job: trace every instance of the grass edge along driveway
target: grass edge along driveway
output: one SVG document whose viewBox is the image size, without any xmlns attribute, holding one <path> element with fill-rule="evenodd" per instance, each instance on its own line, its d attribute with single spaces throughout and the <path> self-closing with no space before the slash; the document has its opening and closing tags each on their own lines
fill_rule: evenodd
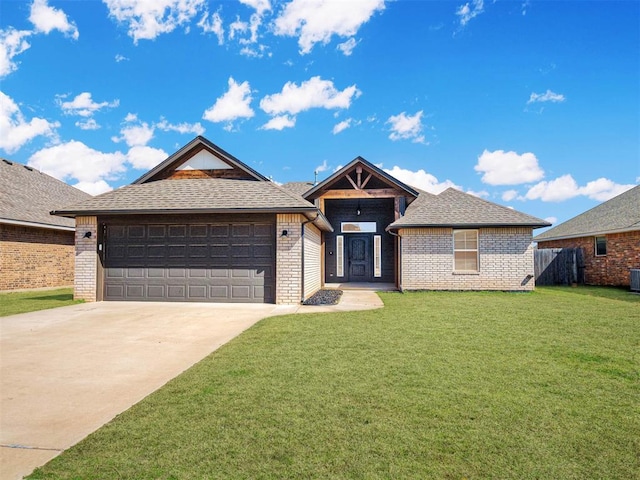
<svg viewBox="0 0 640 480">
<path fill-rule="evenodd" d="M 429 292 L 380 294 L 387 307 L 373 311 L 274 317 L 264 320 L 33 474 L 30 479 L 83 478 L 185 479 L 190 478 L 564 478 L 636 478 L 640 469 L 639 361 L 640 311 L 637 303 L 577 294 L 569 289 L 544 288 L 530 294 Z"/>
<path fill-rule="evenodd" d="M 61 289 L 41 290 L 32 290 L 28 291 L 0 293 L 0 317 L 54 308 L 81 303 L 84 300 L 73 300 L 73 288 L 59 288 Z"/>
</svg>

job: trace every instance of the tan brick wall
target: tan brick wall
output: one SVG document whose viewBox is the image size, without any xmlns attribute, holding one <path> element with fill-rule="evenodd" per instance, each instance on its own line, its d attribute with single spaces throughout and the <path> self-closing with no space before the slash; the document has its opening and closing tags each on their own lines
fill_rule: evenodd
<svg viewBox="0 0 640 480">
<path fill-rule="evenodd" d="M 74 272 L 74 232 L 4 224 L 0 224 L 0 290 L 11 290 L 37 288 L 69 286 L 73 284 Z"/>
<path fill-rule="evenodd" d="M 94 216 L 78 216 L 76 220 L 75 251 L 75 269 L 74 298 L 81 299 L 90 302 L 96 301 L 97 269 L 98 264 L 97 245 L 97 218 Z M 85 233 L 91 231 L 91 238 L 85 238 Z"/>
<path fill-rule="evenodd" d="M 276 304 L 299 304 L 301 299 L 302 253 L 301 226 L 302 222 L 307 219 L 299 214 L 277 214 L 276 236 Z M 287 236 L 281 236 L 283 230 L 287 230 Z"/>
<path fill-rule="evenodd" d="M 307 299 L 321 288 L 321 233 L 319 229 L 309 222 L 304 226 L 305 230 L 304 243 L 304 297 Z"/>
<path fill-rule="evenodd" d="M 595 237 L 591 236 L 571 239 L 538 242 L 538 248 L 582 248 L 584 253 L 585 283 L 589 285 L 620 286 L 630 286 L 630 268 L 640 268 L 640 231 L 604 235 L 607 239 L 607 256 L 595 256 Z"/>
<path fill-rule="evenodd" d="M 534 290 L 534 267 L 531 228 L 479 228 L 479 271 L 471 273 L 454 272 L 453 239 L 453 228 L 425 228 L 423 229 L 400 229 L 402 254 L 401 265 L 402 278 L 401 285 L 404 290 L 490 290 L 523 291 Z"/>
</svg>

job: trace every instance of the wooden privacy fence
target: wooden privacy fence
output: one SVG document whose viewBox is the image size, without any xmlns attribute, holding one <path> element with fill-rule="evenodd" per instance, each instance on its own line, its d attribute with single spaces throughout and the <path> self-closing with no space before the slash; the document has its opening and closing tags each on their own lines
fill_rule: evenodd
<svg viewBox="0 0 640 480">
<path fill-rule="evenodd" d="M 539 286 L 544 285 L 557 285 L 584 284 L 584 257 L 582 248 L 556 248 L 554 249 L 539 249 L 534 251 L 535 277 L 535 284 Z"/>
</svg>

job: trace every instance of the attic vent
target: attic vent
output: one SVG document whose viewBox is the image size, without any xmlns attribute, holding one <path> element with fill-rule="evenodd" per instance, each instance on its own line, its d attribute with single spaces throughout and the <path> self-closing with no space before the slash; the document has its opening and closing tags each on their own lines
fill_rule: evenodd
<svg viewBox="0 0 640 480">
<path fill-rule="evenodd" d="M 25 165 L 24 164 L 24 168 L 30 171 L 33 171 L 33 168 L 29 166 Z"/>
<path fill-rule="evenodd" d="M 4 162 L 9 165 L 13 165 L 13 162 L 10 161 L 6 159 L 2 159 L 3 161 Z"/>
</svg>

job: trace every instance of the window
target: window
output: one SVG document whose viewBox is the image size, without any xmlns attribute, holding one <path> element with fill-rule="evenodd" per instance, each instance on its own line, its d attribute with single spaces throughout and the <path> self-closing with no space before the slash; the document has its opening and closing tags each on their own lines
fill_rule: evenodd
<svg viewBox="0 0 640 480">
<path fill-rule="evenodd" d="M 374 235 L 374 277 L 382 277 L 381 264 L 381 235 Z"/>
<path fill-rule="evenodd" d="M 341 222 L 341 233 L 376 233 L 376 222 Z"/>
<path fill-rule="evenodd" d="M 454 271 L 478 271 L 478 230 L 454 230 L 453 234 L 454 244 Z"/>
<path fill-rule="evenodd" d="M 596 256 L 605 256 L 607 253 L 607 243 L 606 238 L 607 237 L 604 236 L 600 237 L 595 237 L 595 252 Z"/>
<path fill-rule="evenodd" d="M 336 273 L 337 277 L 344 277 L 344 245 L 343 236 L 337 236 L 336 239 Z"/>
</svg>

